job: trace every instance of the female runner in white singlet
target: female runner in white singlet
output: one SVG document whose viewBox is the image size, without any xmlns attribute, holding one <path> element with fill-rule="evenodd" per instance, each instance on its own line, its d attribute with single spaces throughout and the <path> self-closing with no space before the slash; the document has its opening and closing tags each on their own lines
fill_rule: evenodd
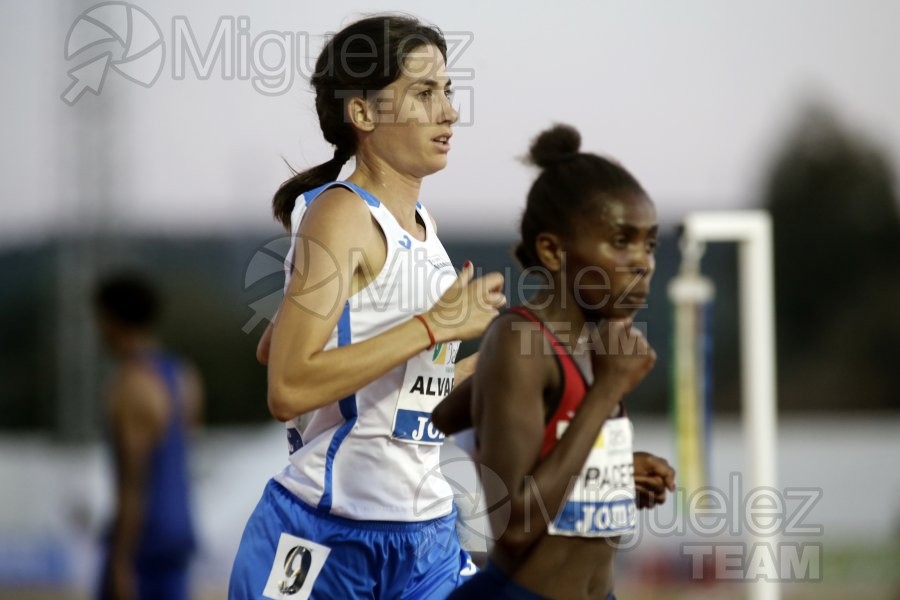
<svg viewBox="0 0 900 600">
<path fill-rule="evenodd" d="M 443 436 L 431 423 L 431 410 L 452 389 L 458 341 L 478 337 L 505 302 L 502 276 L 495 273 L 472 281 L 473 267 L 468 262 L 458 276 L 438 239 L 435 224 L 418 198 L 423 178 L 446 167 L 453 127 L 459 115 L 451 104 L 451 83 L 445 68 L 446 44 L 440 31 L 408 17 L 376 16 L 351 24 L 327 41 L 312 78 L 320 124 L 326 141 L 336 146 L 333 159 L 285 181 L 274 198 L 275 214 L 294 235 L 285 296 L 272 332 L 268 363 L 268 404 L 273 416 L 286 423 L 291 463 L 269 483 L 246 527 L 234 565 L 229 598 L 444 598 L 471 570 L 467 555 L 458 545 L 451 490 L 440 474 L 439 451 Z M 356 157 L 355 171 L 344 181 L 335 181 L 348 158 Z"/>
</svg>

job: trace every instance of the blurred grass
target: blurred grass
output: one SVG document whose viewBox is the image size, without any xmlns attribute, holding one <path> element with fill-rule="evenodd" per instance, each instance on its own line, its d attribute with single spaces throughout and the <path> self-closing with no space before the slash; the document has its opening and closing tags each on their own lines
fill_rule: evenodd
<svg viewBox="0 0 900 600">
<path fill-rule="evenodd" d="M 752 586 L 745 584 L 721 584 L 719 585 L 675 585 L 654 587 L 621 585 L 616 591 L 617 600 L 749 600 Z M 862 600 L 900 600 L 900 588 L 883 585 L 861 586 L 857 584 L 836 586 L 823 582 L 818 583 L 786 584 L 781 585 L 781 600 L 844 600 L 851 598 Z"/>
<path fill-rule="evenodd" d="M 900 546 L 873 545 L 869 546 L 855 544 L 848 546 L 826 547 L 823 557 L 822 582 L 790 583 L 781 585 L 781 600 L 845 600 L 849 598 L 856 600 L 900 600 Z M 710 581 L 692 583 L 676 582 L 639 582 L 631 578 L 621 578 L 616 587 L 617 600 L 750 600 L 752 583 L 729 583 Z M 88 593 L 47 587 L 43 589 L 0 588 L 0 600 L 89 600 L 93 597 Z M 219 600 L 226 597 L 227 589 L 223 588 L 204 587 L 196 591 L 192 600 Z"/>
<path fill-rule="evenodd" d="M 872 583 L 890 584 L 900 592 L 900 546 L 887 548 L 883 546 L 875 545 L 862 547 L 848 548 L 826 548 L 823 557 L 824 564 L 822 573 L 827 581 L 831 581 L 861 584 Z M 896 594 L 893 598 L 900 600 L 900 594 Z"/>
<path fill-rule="evenodd" d="M 633 585 L 624 584 L 617 587 L 616 594 L 618 600 L 750 600 L 752 585 L 738 584 L 711 584 Z M 858 600 L 900 600 L 900 586 L 885 584 L 848 584 L 834 585 L 825 582 L 784 584 L 781 587 L 781 600 L 844 600 L 851 598 Z M 0 600 L 88 600 L 92 597 L 86 594 L 70 593 L 53 589 L 40 590 L 0 590 Z M 226 597 L 227 589 L 218 590 L 208 589 L 194 595 L 192 600 L 220 600 Z"/>
<path fill-rule="evenodd" d="M 751 587 L 743 584 L 731 584 L 727 585 L 660 586 L 651 588 L 645 586 L 620 586 L 616 593 L 618 600 L 749 600 Z M 845 585 L 835 586 L 825 583 L 809 583 L 807 584 L 786 584 L 782 586 L 782 600 L 845 600 L 849 598 L 860 600 L 900 600 L 900 588 L 883 585 L 864 586 L 856 585 Z M 12 590 L 0 591 L 0 600 L 89 600 L 90 595 L 68 594 L 55 590 L 32 591 Z M 211 590 L 195 595 L 193 600 L 220 600 L 226 597 L 226 589 L 217 591 Z"/>
</svg>

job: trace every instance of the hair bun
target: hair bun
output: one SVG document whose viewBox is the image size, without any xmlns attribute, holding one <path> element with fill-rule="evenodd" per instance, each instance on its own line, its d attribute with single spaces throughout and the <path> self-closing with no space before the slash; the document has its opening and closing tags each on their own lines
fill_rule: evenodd
<svg viewBox="0 0 900 600">
<path fill-rule="evenodd" d="M 578 131 L 572 126 L 563 124 L 558 124 L 539 134 L 531 144 L 529 154 L 530 162 L 542 168 L 547 168 L 578 156 L 581 141 L 581 137 Z"/>
</svg>

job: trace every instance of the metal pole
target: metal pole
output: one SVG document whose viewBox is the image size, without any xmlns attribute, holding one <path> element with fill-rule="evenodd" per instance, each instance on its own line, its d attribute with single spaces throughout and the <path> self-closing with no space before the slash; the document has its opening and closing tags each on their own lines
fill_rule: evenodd
<svg viewBox="0 0 900 600">
<path fill-rule="evenodd" d="M 747 458 L 751 489 L 777 488 L 776 460 L 777 456 L 774 296 L 771 218 L 766 211 L 732 211 L 726 212 L 696 213 L 688 216 L 684 223 L 685 235 L 688 240 L 698 242 L 735 242 L 739 243 L 740 313 L 742 388 L 742 407 L 745 441 L 749 448 Z M 760 580 L 752 587 L 751 600 L 779 600 L 780 592 L 777 582 Z M 777 557 L 777 535 L 763 536 L 750 535 L 753 547 L 768 546 L 772 556 Z M 771 573 L 771 579 L 777 578 L 779 573 Z"/>
<path fill-rule="evenodd" d="M 59 215 L 61 233 L 57 250 L 56 271 L 56 362 L 57 382 L 54 429 L 58 437 L 67 441 L 84 441 L 96 434 L 101 401 L 99 385 L 99 356 L 96 328 L 90 304 L 90 296 L 101 254 L 99 237 L 105 230 L 104 224 L 111 204 L 111 171 L 114 167 L 112 147 L 116 103 L 110 86 L 104 86 L 103 93 L 97 96 L 87 94 L 71 107 L 62 101 L 58 103 L 59 159 L 61 177 Z M 83 11 L 91 8 L 96 2 L 85 1 L 72 5 L 74 10 L 59 11 L 66 31 Z"/>
</svg>

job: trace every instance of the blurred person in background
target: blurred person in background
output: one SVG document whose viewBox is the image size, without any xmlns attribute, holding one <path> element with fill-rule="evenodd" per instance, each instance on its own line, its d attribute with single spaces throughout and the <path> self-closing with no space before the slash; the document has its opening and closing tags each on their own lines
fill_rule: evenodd
<svg viewBox="0 0 900 600">
<path fill-rule="evenodd" d="M 107 413 L 115 470 L 115 516 L 105 539 L 104 558 L 99 589 L 99 598 L 114 600 L 180 600 L 188 597 L 188 565 L 195 546 L 195 538 L 190 506 L 190 487 L 188 473 L 188 432 L 200 419 L 203 401 L 202 383 L 197 371 L 183 360 L 163 348 L 155 332 L 159 308 L 157 292 L 139 276 L 118 274 L 103 279 L 96 287 L 93 301 L 102 342 L 117 363 L 108 388 Z"/>
</svg>

